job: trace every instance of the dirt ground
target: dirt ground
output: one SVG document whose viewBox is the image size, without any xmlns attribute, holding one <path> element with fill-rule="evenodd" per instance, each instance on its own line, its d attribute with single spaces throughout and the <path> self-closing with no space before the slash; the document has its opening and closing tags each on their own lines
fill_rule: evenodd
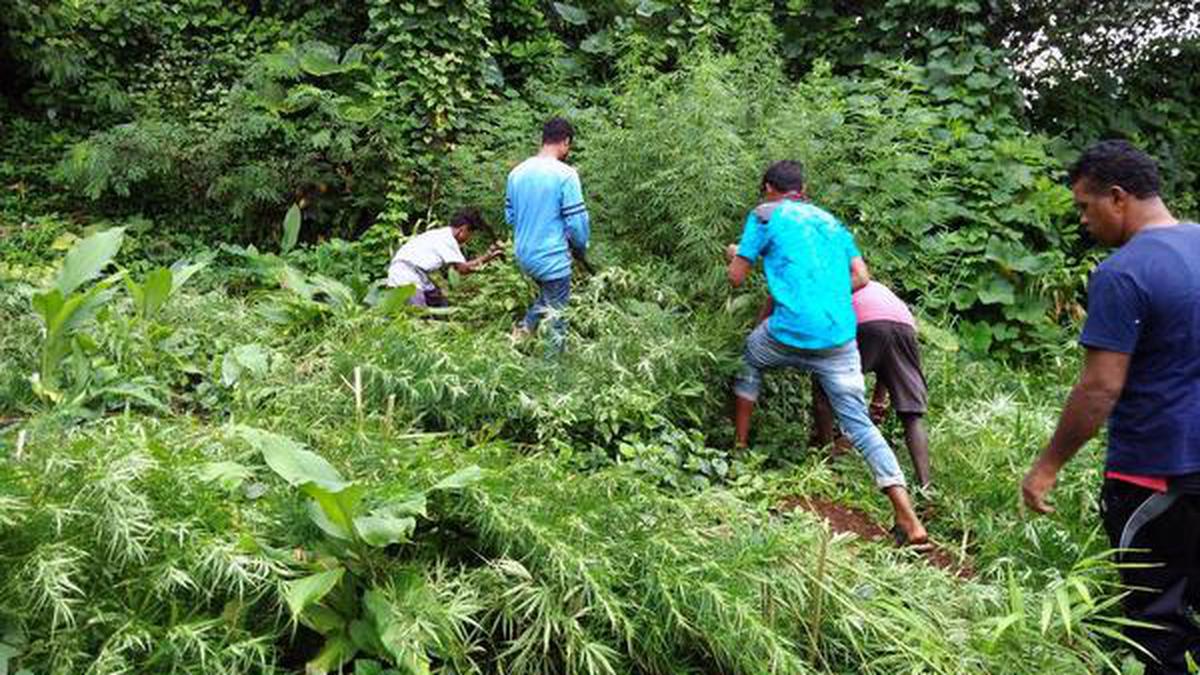
<svg viewBox="0 0 1200 675">
<path fill-rule="evenodd" d="M 834 533 L 852 533 L 867 541 L 892 543 L 892 536 L 889 531 L 875 522 L 865 513 L 860 510 L 820 498 L 794 496 L 786 498 L 780 502 L 777 508 L 783 512 L 801 509 L 817 514 L 826 520 Z M 974 570 L 969 559 L 960 562 L 959 558 L 934 541 L 934 549 L 924 554 L 930 564 L 964 579 L 974 578 Z"/>
</svg>

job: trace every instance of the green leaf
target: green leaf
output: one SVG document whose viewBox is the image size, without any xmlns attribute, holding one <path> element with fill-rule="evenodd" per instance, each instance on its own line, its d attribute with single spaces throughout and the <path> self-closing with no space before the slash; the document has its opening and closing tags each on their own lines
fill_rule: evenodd
<svg viewBox="0 0 1200 675">
<path fill-rule="evenodd" d="M 408 302 L 416 293 L 416 284 L 410 284 L 385 290 L 380 295 L 380 299 L 375 309 L 380 313 L 386 315 L 391 315 L 397 312 L 401 307 L 405 306 Z"/>
<path fill-rule="evenodd" d="M 354 519 L 354 524 L 363 541 L 375 547 L 383 547 L 389 545 L 408 541 L 415 530 L 416 520 L 411 517 L 397 517 L 374 511 L 371 515 L 363 516 Z"/>
<path fill-rule="evenodd" d="M 318 41 L 311 41 L 298 48 L 300 68 L 311 75 L 321 77 L 336 73 L 343 72 L 348 69 L 339 64 L 337 47 Z"/>
<path fill-rule="evenodd" d="M 383 110 L 382 106 L 376 103 L 368 101 L 360 101 L 347 98 L 339 100 L 334 110 L 336 116 L 343 121 L 359 124 L 369 122 L 380 114 Z"/>
<path fill-rule="evenodd" d="M 945 352 L 957 352 L 959 349 L 959 343 L 954 334 L 935 325 L 928 321 L 920 321 L 918 324 L 918 335 L 929 344 Z"/>
<path fill-rule="evenodd" d="M 305 665 L 306 675 L 324 675 L 334 670 L 338 670 L 352 659 L 358 650 L 349 636 L 342 632 L 328 638 L 319 653 Z"/>
<path fill-rule="evenodd" d="M 141 286 L 141 291 L 138 306 L 138 313 L 145 319 L 152 317 L 166 302 L 173 288 L 173 276 L 171 270 L 167 268 L 158 268 L 148 273 Z"/>
<path fill-rule="evenodd" d="M 312 287 L 315 291 L 325 295 L 333 306 L 342 308 L 355 306 L 357 303 L 354 291 L 349 287 L 337 280 L 321 275 L 313 275 L 310 279 Z"/>
<path fill-rule="evenodd" d="M 594 54 L 608 54 L 612 53 L 614 46 L 607 30 L 601 30 L 584 39 L 579 45 L 581 50 L 587 53 Z"/>
<path fill-rule="evenodd" d="M 990 347 L 993 340 L 993 332 L 991 326 L 985 322 L 975 322 L 965 321 L 960 324 L 959 332 L 962 342 L 970 352 L 984 355 Z"/>
<path fill-rule="evenodd" d="M 285 216 L 283 223 L 283 231 L 281 243 L 281 253 L 287 253 L 297 244 L 301 223 L 301 211 L 298 203 L 294 203 L 289 209 Z"/>
<path fill-rule="evenodd" d="M 270 353 L 261 345 L 254 343 L 236 347 L 225 355 L 222 362 L 222 384 L 227 387 L 232 386 L 241 380 L 244 373 L 248 373 L 254 377 L 260 378 L 266 375 L 269 369 L 269 361 Z"/>
<path fill-rule="evenodd" d="M 354 44 L 346 50 L 341 60 L 341 64 L 344 68 L 348 68 L 361 65 L 368 49 L 367 45 L 359 44 Z"/>
<path fill-rule="evenodd" d="M 332 537 L 349 541 L 354 539 L 357 533 L 355 515 L 366 490 L 364 486 L 348 482 L 336 490 L 315 482 L 308 482 L 300 486 L 301 491 L 313 498 L 318 509 L 314 511 L 310 509 L 310 515 L 315 524 Z"/>
<path fill-rule="evenodd" d="M 184 260 L 180 260 L 173 264 L 170 269 L 173 276 L 173 283 L 171 292 L 174 293 L 184 286 L 195 274 L 207 267 L 209 261 L 200 261 L 193 263 L 188 263 Z"/>
<path fill-rule="evenodd" d="M 298 618 L 307 608 L 320 602 L 341 580 L 345 572 L 344 568 L 339 567 L 332 570 L 318 573 L 296 580 L 283 582 L 285 599 L 294 620 Z"/>
<path fill-rule="evenodd" d="M 643 17 L 648 18 L 652 17 L 659 12 L 667 8 L 667 5 L 653 0 L 641 0 L 635 10 L 637 15 Z"/>
<path fill-rule="evenodd" d="M 233 431 L 253 447 L 261 452 L 268 466 L 278 475 L 292 486 L 302 486 L 309 483 L 315 484 L 327 491 L 338 492 L 349 486 L 335 468 L 320 456 L 303 448 L 300 444 L 285 436 L 243 425 L 236 425 Z"/>
<path fill-rule="evenodd" d="M 563 20 L 570 24 L 579 26 L 586 25 L 590 18 L 588 13 L 581 8 L 571 5 L 558 2 L 554 2 L 553 6 L 555 10 Z"/>
<path fill-rule="evenodd" d="M 327 635 L 343 631 L 347 625 L 344 617 L 333 609 L 320 605 L 311 605 L 299 616 L 299 622 L 323 635 Z"/>
<path fill-rule="evenodd" d="M 1011 305 L 1015 300 L 1014 285 L 1002 276 L 995 275 L 991 279 L 987 286 L 981 287 L 977 290 L 979 301 L 984 304 L 998 304 Z"/>
<path fill-rule="evenodd" d="M 253 471 L 248 467 L 236 462 L 228 461 L 219 461 L 204 464 L 197 470 L 197 476 L 201 481 L 218 483 L 225 491 L 234 491 L 245 481 L 253 477 Z"/>
<path fill-rule="evenodd" d="M 451 475 L 444 478 L 429 489 L 429 491 L 442 490 L 450 490 L 459 489 L 476 482 L 482 478 L 482 471 L 478 465 L 472 465 L 459 470 Z"/>
<path fill-rule="evenodd" d="M 113 228 L 92 235 L 76 243 L 66 256 L 53 284 L 64 297 L 69 295 L 81 285 L 96 278 L 112 262 L 122 245 L 124 228 Z"/>
</svg>

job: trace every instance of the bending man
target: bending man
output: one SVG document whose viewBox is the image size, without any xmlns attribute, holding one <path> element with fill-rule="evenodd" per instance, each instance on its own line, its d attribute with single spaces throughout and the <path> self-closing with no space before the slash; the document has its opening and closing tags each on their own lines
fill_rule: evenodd
<svg viewBox="0 0 1200 675">
<path fill-rule="evenodd" d="M 856 321 L 851 300 L 852 288 L 864 287 L 870 276 L 851 235 L 834 216 L 804 201 L 804 173 L 797 162 L 781 161 L 770 165 L 761 182 L 764 201 L 748 215 L 738 249 L 728 268 L 730 283 L 737 288 L 761 256 L 775 310 L 747 337 L 742 368 L 735 380 L 735 442 L 740 448 L 747 445 L 752 412 L 759 393 L 763 370 L 789 366 L 816 374 L 842 426 L 869 465 L 878 487 L 889 497 L 896 515 L 894 532 L 899 540 L 923 547 L 927 545 L 927 533 L 911 505 L 901 469 L 891 448 L 867 415 L 865 385 L 855 341 Z"/>
</svg>

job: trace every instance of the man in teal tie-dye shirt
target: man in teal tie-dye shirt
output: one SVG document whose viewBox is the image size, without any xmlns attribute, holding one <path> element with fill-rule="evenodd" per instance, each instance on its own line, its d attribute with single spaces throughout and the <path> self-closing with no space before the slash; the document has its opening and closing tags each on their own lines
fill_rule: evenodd
<svg viewBox="0 0 1200 675">
<path fill-rule="evenodd" d="M 728 272 L 732 286 L 740 286 L 761 257 L 774 309 L 747 338 L 742 369 L 735 381 L 735 443 L 740 447 L 747 446 L 751 416 L 760 391 L 763 371 L 788 366 L 811 372 L 819 379 L 842 428 L 862 454 L 874 476 L 877 486 L 889 497 L 895 512 L 897 539 L 927 548 L 927 532 L 913 509 L 907 493 L 905 478 L 893 451 L 869 417 L 865 400 L 865 384 L 855 338 L 857 322 L 852 303 L 852 290 L 866 285 L 870 275 L 850 232 L 831 214 L 807 202 L 802 169 L 797 162 L 781 161 L 770 165 L 761 182 L 764 201 L 747 216 L 740 242 L 731 258 Z"/>
<path fill-rule="evenodd" d="M 538 154 L 524 161 L 509 173 L 506 188 L 506 219 L 514 228 L 515 252 L 519 267 L 539 285 L 539 294 L 516 331 L 519 335 L 534 331 L 544 317 L 550 316 L 552 345 L 555 351 L 562 351 L 565 339 L 565 323 L 561 316 L 569 300 L 572 258 L 585 254 L 589 238 L 589 220 L 577 171 L 563 161 L 569 153 L 574 132 L 569 122 L 562 118 L 553 118 L 543 126 L 542 146 Z"/>
</svg>

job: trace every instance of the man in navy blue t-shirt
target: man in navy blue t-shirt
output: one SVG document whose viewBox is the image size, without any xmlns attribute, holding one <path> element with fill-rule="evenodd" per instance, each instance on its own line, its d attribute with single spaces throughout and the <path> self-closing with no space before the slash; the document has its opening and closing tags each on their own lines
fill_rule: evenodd
<svg viewBox="0 0 1200 675">
<path fill-rule="evenodd" d="M 1120 562 L 1135 564 L 1121 570 L 1122 581 L 1131 592 L 1124 601 L 1127 617 L 1155 627 L 1128 627 L 1125 634 L 1153 655 L 1136 654 L 1146 662 L 1146 674 L 1185 674 L 1188 657 L 1200 663 L 1200 626 L 1194 614 L 1200 606 L 1200 225 L 1176 221 L 1159 196 L 1160 180 L 1155 161 L 1124 141 L 1104 141 L 1090 147 L 1071 168 L 1069 177 L 1082 222 L 1097 241 L 1120 249 L 1095 269 L 1088 288 L 1088 316 L 1079 342 L 1087 349 L 1082 373 L 1067 401 L 1054 435 L 1021 483 L 1026 505 L 1042 514 L 1054 510 L 1043 500 L 1054 484 L 1058 472 L 1108 419 L 1109 437 L 1100 512 L 1113 547 L 1121 549 Z"/>
</svg>

